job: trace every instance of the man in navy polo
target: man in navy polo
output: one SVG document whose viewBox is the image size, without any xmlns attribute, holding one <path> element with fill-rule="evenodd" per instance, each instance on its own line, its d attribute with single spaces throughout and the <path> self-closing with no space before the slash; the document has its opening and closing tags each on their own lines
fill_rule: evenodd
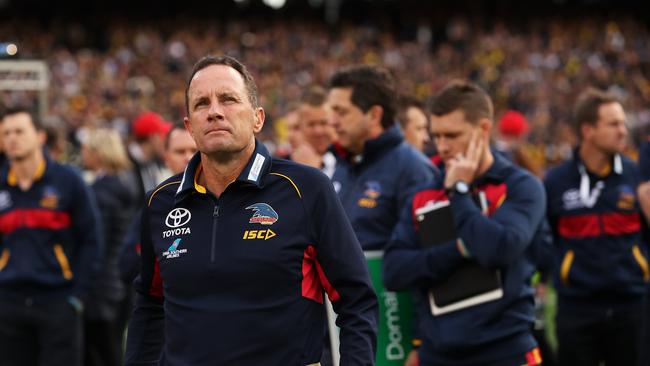
<svg viewBox="0 0 650 366">
<path fill-rule="evenodd" d="M 135 286 L 138 296 L 127 343 L 126 365 L 311 365 L 320 362 L 325 330 L 324 293 L 331 299 L 341 332 L 341 365 L 374 365 L 377 322 L 377 302 L 359 244 L 327 177 L 316 169 L 271 157 L 265 147 L 254 137 L 264 124 L 264 110 L 258 106 L 256 86 L 247 68 L 233 57 L 204 57 L 195 66 L 186 90 L 187 116 L 184 121 L 199 150 L 182 174 L 171 177 L 148 195 L 142 217 L 142 269 Z"/>
</svg>

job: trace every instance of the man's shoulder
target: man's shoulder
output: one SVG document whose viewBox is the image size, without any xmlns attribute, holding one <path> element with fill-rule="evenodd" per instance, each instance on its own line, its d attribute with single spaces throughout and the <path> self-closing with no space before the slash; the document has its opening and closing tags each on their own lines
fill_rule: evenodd
<svg viewBox="0 0 650 366">
<path fill-rule="evenodd" d="M 560 181 L 565 181 L 574 174 L 578 174 L 574 160 L 567 160 L 549 169 L 546 173 L 544 178 L 545 182 L 552 183 Z"/>
<path fill-rule="evenodd" d="M 329 178 L 320 170 L 315 168 L 288 160 L 285 159 L 273 158 L 272 164 L 268 174 L 272 176 L 285 177 L 291 180 L 296 184 L 300 183 L 302 185 L 321 184 L 330 182 Z"/>
<path fill-rule="evenodd" d="M 146 206 L 150 206 L 153 204 L 165 201 L 166 199 L 173 198 L 176 194 L 180 185 L 181 185 L 183 177 L 183 173 L 179 173 L 170 177 L 161 183 L 155 188 L 146 194 Z"/>
</svg>

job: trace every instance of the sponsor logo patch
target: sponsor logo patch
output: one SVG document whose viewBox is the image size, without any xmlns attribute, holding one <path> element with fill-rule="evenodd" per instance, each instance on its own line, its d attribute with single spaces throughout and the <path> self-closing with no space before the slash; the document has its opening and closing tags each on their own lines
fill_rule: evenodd
<svg viewBox="0 0 650 366">
<path fill-rule="evenodd" d="M 265 203 L 257 203 L 246 207 L 246 210 L 254 210 L 253 216 L 249 219 L 249 223 L 255 223 L 263 225 L 271 225 L 278 221 L 278 215 L 276 211 L 269 205 Z"/>
<path fill-rule="evenodd" d="M 619 194 L 617 202 L 617 207 L 620 209 L 629 210 L 634 209 L 636 200 L 635 194 L 631 187 L 625 185 L 619 186 Z"/>
<path fill-rule="evenodd" d="M 184 249 L 178 249 L 182 239 L 178 238 L 174 240 L 174 241 L 165 252 L 162 253 L 162 256 L 167 259 L 177 258 L 178 257 L 182 254 L 183 254 L 187 253 L 187 249 L 183 248 Z"/>
<path fill-rule="evenodd" d="M 243 239 L 246 240 L 258 240 L 256 239 L 266 240 L 270 239 L 276 236 L 276 233 L 274 232 L 270 229 L 264 229 L 262 230 L 247 230 L 244 232 Z"/>
<path fill-rule="evenodd" d="M 379 182 L 375 181 L 367 181 L 365 184 L 364 196 L 358 200 L 358 206 L 366 208 L 373 208 L 377 206 L 377 200 L 381 195 L 381 186 Z"/>
<path fill-rule="evenodd" d="M 57 190 L 53 187 L 48 186 L 43 189 L 43 195 L 39 203 L 41 207 L 46 208 L 53 209 L 57 207 L 59 198 Z"/>
<path fill-rule="evenodd" d="M 166 226 L 173 228 L 177 228 L 186 224 L 190 221 L 191 217 L 190 211 L 184 208 L 176 208 L 171 211 L 168 214 L 165 221 Z"/>
</svg>

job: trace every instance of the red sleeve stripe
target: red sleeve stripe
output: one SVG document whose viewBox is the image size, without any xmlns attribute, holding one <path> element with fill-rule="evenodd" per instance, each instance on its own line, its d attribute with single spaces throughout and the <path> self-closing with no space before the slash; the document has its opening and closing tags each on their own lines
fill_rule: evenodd
<svg viewBox="0 0 650 366">
<path fill-rule="evenodd" d="M 10 234 L 19 229 L 25 228 L 30 229 L 42 229 L 59 230 L 69 228 L 71 224 L 70 214 L 66 212 L 43 209 L 15 209 L 0 216 L 0 232 L 6 235 Z"/>
<path fill-rule="evenodd" d="M 156 257 L 154 264 L 154 272 L 152 278 L 151 284 L 149 288 L 149 295 L 155 297 L 163 297 L 162 280 L 160 273 L 159 263 Z"/>
<path fill-rule="evenodd" d="M 618 213 L 607 213 L 605 214 L 593 214 L 569 216 L 560 218 L 558 224 L 558 229 L 560 236 L 567 238 L 577 238 L 594 237 L 602 235 L 613 235 L 615 236 L 635 233 L 639 231 L 641 226 L 639 213 L 630 213 L 626 214 Z"/>
<path fill-rule="evenodd" d="M 423 207 L 429 203 L 441 201 L 447 201 L 448 199 L 443 189 L 428 189 L 415 193 L 412 204 L 412 213 L 415 218 L 415 213 L 419 208 Z"/>
<path fill-rule="evenodd" d="M 302 296 L 306 298 L 310 299 L 319 303 L 323 303 L 323 289 L 328 295 L 329 299 L 333 302 L 339 301 L 340 297 L 338 291 L 332 286 L 330 282 L 317 259 L 316 250 L 313 245 L 309 245 L 304 251 L 302 267 L 303 280 L 302 281 Z"/>
</svg>

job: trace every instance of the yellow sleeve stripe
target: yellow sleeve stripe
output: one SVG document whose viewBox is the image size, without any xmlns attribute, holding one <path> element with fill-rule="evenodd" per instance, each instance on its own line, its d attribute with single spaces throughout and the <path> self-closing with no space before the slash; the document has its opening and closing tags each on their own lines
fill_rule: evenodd
<svg viewBox="0 0 650 366">
<path fill-rule="evenodd" d="M 271 172 L 270 174 L 282 177 L 288 180 L 293 186 L 297 193 L 300 198 L 302 198 L 301 192 L 293 181 L 292 179 L 285 175 L 278 173 Z"/>
<path fill-rule="evenodd" d="M 148 202 L 148 206 L 150 206 L 153 198 L 159 191 L 168 186 L 175 184 L 179 184 L 182 182 L 180 181 L 174 181 L 165 184 L 157 188 L 151 195 Z"/>
<path fill-rule="evenodd" d="M 69 262 L 61 245 L 56 243 L 53 248 L 56 258 L 61 268 L 62 274 L 65 279 L 68 280 L 72 279 L 73 275 L 70 267 Z"/>
<path fill-rule="evenodd" d="M 8 248 L 4 248 L 2 252 L 2 256 L 0 258 L 0 271 L 4 269 L 8 262 L 10 254 L 10 250 Z"/>
</svg>

